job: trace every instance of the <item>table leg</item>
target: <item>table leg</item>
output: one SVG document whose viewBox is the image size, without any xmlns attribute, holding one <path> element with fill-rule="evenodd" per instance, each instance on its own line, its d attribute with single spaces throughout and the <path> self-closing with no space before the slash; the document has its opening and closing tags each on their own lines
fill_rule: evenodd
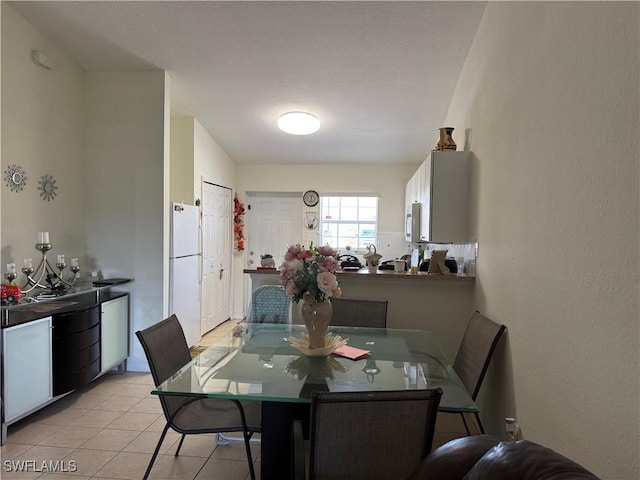
<svg viewBox="0 0 640 480">
<path fill-rule="evenodd" d="M 261 465 L 261 480 L 286 480 L 291 478 L 291 428 L 293 420 L 301 419 L 305 437 L 308 438 L 308 428 L 310 417 L 310 404 L 302 403 L 276 402 L 262 401 Z"/>
</svg>

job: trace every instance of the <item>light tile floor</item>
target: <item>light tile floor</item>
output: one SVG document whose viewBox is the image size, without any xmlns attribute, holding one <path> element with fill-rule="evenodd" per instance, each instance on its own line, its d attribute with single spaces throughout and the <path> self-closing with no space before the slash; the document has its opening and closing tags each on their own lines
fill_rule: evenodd
<svg viewBox="0 0 640 480">
<path fill-rule="evenodd" d="M 154 385 L 150 374 L 128 372 L 124 374 L 110 373 L 9 427 L 7 442 L 0 450 L 1 467 L 0 476 L 3 480 L 42 479 L 70 479 L 79 480 L 88 479 L 137 480 L 142 478 L 165 422 L 157 396 L 149 394 Z M 247 480 L 249 474 L 243 442 L 238 442 L 228 446 L 216 446 L 213 435 L 187 435 L 179 456 L 173 456 L 180 436 L 170 430 L 151 473 L 152 479 L 201 480 Z M 434 447 L 465 434 L 459 415 L 441 414 L 438 418 Z M 233 329 L 238 321 L 228 321 L 204 337 L 201 343 L 206 345 Z M 253 443 L 254 464 L 259 479 L 260 465 L 260 443 Z"/>
</svg>

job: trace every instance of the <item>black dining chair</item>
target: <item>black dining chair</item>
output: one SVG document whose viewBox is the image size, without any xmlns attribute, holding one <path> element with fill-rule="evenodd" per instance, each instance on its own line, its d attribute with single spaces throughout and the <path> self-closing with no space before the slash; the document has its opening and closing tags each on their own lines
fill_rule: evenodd
<svg viewBox="0 0 640 480">
<path fill-rule="evenodd" d="M 331 302 L 333 309 L 333 313 L 331 321 L 331 325 L 341 326 L 386 328 L 388 301 L 370 300 L 356 300 L 352 299 L 332 298 Z"/>
<path fill-rule="evenodd" d="M 506 327 L 493 321 L 476 311 L 471 318 L 467 326 L 453 365 L 455 371 L 474 401 L 477 397 L 485 375 L 499 340 Z M 479 414 L 476 411 L 475 415 L 481 434 L 485 433 Z M 468 436 L 470 431 L 463 412 L 460 412 Z"/>
<path fill-rule="evenodd" d="M 308 446 L 304 441 L 301 420 L 294 421 L 292 429 L 292 475 L 295 480 L 311 479 L 372 480 L 396 480 L 408 477 L 431 450 L 438 408 L 443 391 L 438 388 L 425 390 L 349 392 L 313 392 L 312 399 L 310 428 Z"/>
<path fill-rule="evenodd" d="M 251 478 L 255 480 L 255 474 L 250 447 L 250 441 L 252 434 L 261 431 L 261 403 L 198 397 L 158 395 L 164 415 L 167 421 L 150 461 L 144 476 L 147 480 L 169 427 L 182 435 L 175 454 L 177 457 L 187 434 L 201 434 L 235 432 L 242 432 L 244 440 Z M 181 326 L 177 317 L 172 316 L 146 329 L 135 332 L 143 347 L 156 387 L 191 361 L 189 349 Z"/>
</svg>

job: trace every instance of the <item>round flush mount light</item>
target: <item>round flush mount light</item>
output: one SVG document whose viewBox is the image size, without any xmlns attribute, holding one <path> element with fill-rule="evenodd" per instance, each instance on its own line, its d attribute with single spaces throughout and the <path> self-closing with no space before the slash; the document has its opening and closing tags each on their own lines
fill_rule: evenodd
<svg viewBox="0 0 640 480">
<path fill-rule="evenodd" d="M 320 123 L 317 117 L 307 112 L 296 111 L 284 113 L 280 116 L 277 123 L 279 129 L 286 133 L 297 135 L 306 135 L 314 133 L 319 130 Z"/>
</svg>

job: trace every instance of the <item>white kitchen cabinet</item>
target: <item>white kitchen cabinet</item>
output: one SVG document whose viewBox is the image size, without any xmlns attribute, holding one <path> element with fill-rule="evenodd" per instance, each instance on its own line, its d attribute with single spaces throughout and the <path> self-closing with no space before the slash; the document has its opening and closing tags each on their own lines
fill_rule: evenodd
<svg viewBox="0 0 640 480">
<path fill-rule="evenodd" d="M 407 183 L 405 191 L 405 239 L 409 242 L 420 242 L 420 209 L 424 196 L 423 192 L 425 184 L 425 162 L 423 162 Z"/>
<path fill-rule="evenodd" d="M 52 316 L 41 319 L 2 330 L 4 350 L 3 367 L 3 392 L 4 422 L 9 422 L 26 414 L 52 399 Z"/>
<path fill-rule="evenodd" d="M 418 169 L 410 179 L 407 184 L 405 192 L 405 204 L 408 205 L 421 202 L 421 194 L 423 189 L 424 175 L 424 161 Z"/>
<path fill-rule="evenodd" d="M 101 373 L 111 369 L 116 366 L 122 364 L 127 358 L 129 354 L 129 296 L 127 295 L 121 297 L 106 301 L 101 304 Z"/>
<path fill-rule="evenodd" d="M 473 241 L 470 234 L 470 198 L 471 152 L 436 151 L 431 153 L 420 166 L 407 184 L 405 195 L 406 207 L 405 214 L 411 213 L 411 204 L 420 203 L 419 241 L 437 243 L 468 243 Z M 407 233 L 407 238 L 416 238 L 416 235 Z"/>
</svg>

